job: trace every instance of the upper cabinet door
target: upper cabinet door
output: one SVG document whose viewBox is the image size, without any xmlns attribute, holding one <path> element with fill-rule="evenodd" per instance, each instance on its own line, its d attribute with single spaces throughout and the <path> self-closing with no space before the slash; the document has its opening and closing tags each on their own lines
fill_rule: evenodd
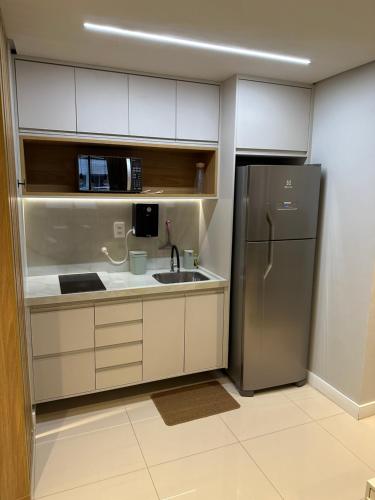
<svg viewBox="0 0 375 500">
<path fill-rule="evenodd" d="M 128 135 L 128 76 L 124 74 L 111 72 L 78 68 L 76 70 L 76 91 L 77 113 L 77 131 L 82 132 L 107 134 Z"/>
<path fill-rule="evenodd" d="M 159 78 L 129 75 L 129 131 L 130 135 L 151 137 L 168 138 L 176 138 L 176 81 Z"/>
<path fill-rule="evenodd" d="M 237 148 L 242 148 L 268 150 L 275 150 L 298 151 L 304 152 L 308 150 L 311 97 L 311 89 L 277 84 L 240 80 L 238 91 L 237 116 Z"/>
<path fill-rule="evenodd" d="M 76 131 L 75 85 L 74 68 L 67 66 L 16 60 L 16 78 L 18 107 L 19 127 L 24 128 L 43 129 L 63 131 Z"/>
<path fill-rule="evenodd" d="M 218 142 L 219 124 L 219 86 L 214 85 L 189 82 L 177 81 L 177 139 L 182 139 Z"/>
</svg>

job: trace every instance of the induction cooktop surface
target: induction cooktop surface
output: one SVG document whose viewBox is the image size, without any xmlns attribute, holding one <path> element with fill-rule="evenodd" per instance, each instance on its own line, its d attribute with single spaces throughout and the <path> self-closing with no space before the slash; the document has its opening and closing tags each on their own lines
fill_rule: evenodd
<svg viewBox="0 0 375 500">
<path fill-rule="evenodd" d="M 64 294 L 106 290 L 104 285 L 99 277 L 97 273 L 86 273 L 82 274 L 58 275 L 60 285 L 61 293 Z"/>
</svg>

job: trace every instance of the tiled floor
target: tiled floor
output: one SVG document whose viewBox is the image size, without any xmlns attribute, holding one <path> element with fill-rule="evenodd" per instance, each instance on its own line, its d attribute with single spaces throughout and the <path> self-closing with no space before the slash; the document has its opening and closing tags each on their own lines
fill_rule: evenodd
<svg viewBox="0 0 375 500">
<path fill-rule="evenodd" d="M 375 416 L 358 422 L 310 386 L 290 388 L 256 394 L 254 398 L 243 398 L 224 376 L 219 380 L 242 405 L 238 410 L 171 427 L 165 425 L 148 394 L 127 396 L 126 390 L 114 399 L 59 412 L 45 413 L 38 417 L 34 475 L 35 497 L 53 500 L 173 500 L 270 500 L 282 498 L 288 500 L 359 500 L 363 498 L 367 479 L 375 476 Z"/>
</svg>

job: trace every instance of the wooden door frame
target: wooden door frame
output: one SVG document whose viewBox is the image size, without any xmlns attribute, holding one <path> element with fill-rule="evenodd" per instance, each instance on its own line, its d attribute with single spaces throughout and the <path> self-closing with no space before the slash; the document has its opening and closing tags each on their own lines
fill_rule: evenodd
<svg viewBox="0 0 375 500">
<path fill-rule="evenodd" d="M 32 422 L 31 403 L 29 390 L 25 327 L 25 314 L 23 292 L 23 278 L 21 261 L 17 187 L 16 180 L 14 136 L 13 131 L 9 66 L 10 62 L 10 52 L 0 13 L 0 465 L 0 498 L 6 500 L 30 500 L 31 478 Z"/>
</svg>

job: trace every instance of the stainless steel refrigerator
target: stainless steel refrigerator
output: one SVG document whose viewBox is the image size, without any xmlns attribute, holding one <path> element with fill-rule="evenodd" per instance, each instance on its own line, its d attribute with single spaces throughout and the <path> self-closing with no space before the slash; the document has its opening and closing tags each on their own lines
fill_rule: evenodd
<svg viewBox="0 0 375 500">
<path fill-rule="evenodd" d="M 231 292 L 229 374 L 242 394 L 251 396 L 256 390 L 293 383 L 301 385 L 305 382 L 310 328 L 312 293 L 321 171 L 320 165 L 291 166 L 287 165 L 251 165 L 236 167 Z"/>
</svg>

